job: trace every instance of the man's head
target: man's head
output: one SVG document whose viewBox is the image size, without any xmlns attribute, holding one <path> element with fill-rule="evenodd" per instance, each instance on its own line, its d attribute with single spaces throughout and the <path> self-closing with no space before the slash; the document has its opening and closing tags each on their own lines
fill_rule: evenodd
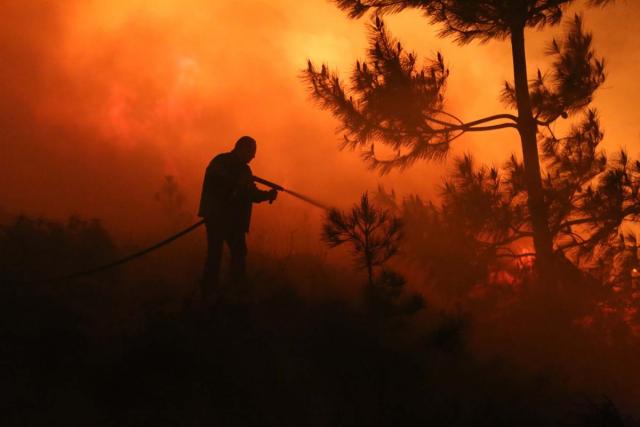
<svg viewBox="0 0 640 427">
<path fill-rule="evenodd" d="M 249 163 L 255 156 L 257 147 L 256 142 L 252 137 L 248 136 L 243 136 L 238 139 L 233 150 L 233 151 L 239 158 L 239 159 L 245 163 Z"/>
</svg>

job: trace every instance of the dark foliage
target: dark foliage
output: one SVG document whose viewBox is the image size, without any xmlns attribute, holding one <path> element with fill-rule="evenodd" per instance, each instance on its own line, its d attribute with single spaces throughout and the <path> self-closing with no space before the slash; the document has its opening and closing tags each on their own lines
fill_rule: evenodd
<svg viewBox="0 0 640 427">
<path fill-rule="evenodd" d="M 353 18 L 360 17 L 370 10 L 380 14 L 396 13 L 408 8 L 415 8 L 424 12 L 427 17 L 434 23 L 442 25 L 442 35 L 453 35 L 460 43 L 466 43 L 474 40 L 487 41 L 491 39 L 504 39 L 510 36 L 513 27 L 521 26 L 542 28 L 548 25 L 555 25 L 561 21 L 564 10 L 576 0 L 414 0 L 335 0 L 336 4 Z M 607 4 L 611 0 L 590 0 L 589 5 L 600 6 Z"/>
<path fill-rule="evenodd" d="M 545 137 L 543 154 L 547 172 L 544 187 L 555 250 L 558 255 L 569 258 L 578 267 L 590 272 L 606 282 L 621 277 L 630 278 L 632 268 L 637 265 L 635 234 L 624 230 L 627 225 L 637 222 L 639 209 L 638 190 L 640 186 L 640 165 L 630 161 L 623 151 L 611 162 L 598 148 L 603 136 L 596 111 L 589 110 L 565 138 Z M 444 184 L 439 215 L 452 227 L 460 225 L 469 239 L 474 241 L 477 248 L 483 248 L 501 256 L 516 258 L 532 256 L 532 253 L 515 253 L 513 247 L 531 247 L 532 232 L 527 208 L 522 165 L 514 156 L 500 169 L 476 165 L 469 154 L 456 161 L 453 171 Z"/>
<path fill-rule="evenodd" d="M 185 425 L 260 426 L 337 425 L 406 426 L 424 424 L 440 426 L 511 425 L 525 426 L 558 425 L 582 425 L 595 419 L 623 421 L 612 425 L 631 426 L 638 425 L 622 416 L 614 406 L 574 408 L 571 395 L 519 374 L 505 362 L 482 363 L 466 352 L 465 328 L 457 318 L 443 318 L 409 339 L 400 331 L 386 330 L 381 337 L 373 332 L 369 319 L 340 302 L 309 304 L 291 292 L 281 292 L 263 300 L 261 306 L 227 306 L 212 314 L 190 312 L 163 314 L 137 307 L 147 319 L 142 329 L 134 333 L 125 325 L 116 326 L 111 336 L 97 340 L 76 327 L 62 323 L 60 310 L 38 316 L 48 324 L 33 335 L 25 335 L 22 330 L 10 336 L 4 334 L 3 361 L 11 363 L 10 375 L 1 385 L 7 397 L 3 402 L 4 426 L 59 425 Z M 24 305 L 24 299 L 11 303 Z"/>
<path fill-rule="evenodd" d="M 552 71 L 544 73 L 538 69 L 536 78 L 531 81 L 529 89 L 534 115 L 543 126 L 551 123 L 560 117 L 568 118 L 568 113 L 579 113 L 592 102 L 594 93 L 605 81 L 605 65 L 603 59 L 597 58 L 592 46 L 593 37 L 591 33 L 585 32 L 581 15 L 576 15 L 568 25 L 564 40 L 560 41 L 554 39 L 549 46 L 547 54 L 552 58 Z M 502 97 L 507 104 L 513 107 L 517 104 L 515 87 L 510 83 L 506 83 Z"/>
<path fill-rule="evenodd" d="M 457 225 L 460 219 L 449 216 L 438 206 L 417 196 L 410 196 L 398 201 L 394 192 L 386 192 L 381 186 L 376 194 L 376 201 L 401 218 L 406 229 L 411 231 L 404 234 L 402 242 L 403 258 L 426 275 L 428 284 L 448 299 L 455 300 L 468 295 L 472 288 L 480 283 L 486 283 L 497 264 L 494 251 L 487 250 L 487 246 L 477 239 L 470 229 Z"/>
<path fill-rule="evenodd" d="M 369 165 L 384 174 L 395 168 L 406 168 L 418 160 L 437 160 L 445 157 L 452 142 L 464 133 L 516 127 L 516 117 L 509 114 L 500 114 L 465 123 L 461 119 L 446 111 L 444 97 L 449 71 L 445 65 L 443 56 L 439 53 L 424 65 L 419 67 L 417 54 L 407 51 L 388 32 L 383 21 L 377 17 L 370 27 L 370 45 L 367 62 L 357 62 L 352 74 L 350 87 L 346 88 L 336 73 L 330 72 L 325 64 L 318 71 L 310 61 L 303 77 L 321 107 L 329 110 L 341 121 L 344 134 L 344 148 L 361 148 L 363 158 Z M 376 155 L 375 142 L 381 142 L 394 154 L 391 158 L 383 159 Z"/>
<path fill-rule="evenodd" d="M 357 62 L 351 76 L 351 85 L 347 88 L 337 74 L 329 71 L 325 64 L 318 71 L 310 60 L 303 76 L 308 83 L 312 94 L 322 108 L 329 109 L 341 121 L 345 147 L 363 149 L 362 156 L 370 165 L 385 174 L 396 167 L 406 168 L 418 160 L 442 159 L 447 153 L 451 142 L 464 133 L 493 130 L 508 127 L 517 128 L 518 118 L 509 114 L 499 114 L 466 123 L 445 109 L 445 91 L 449 71 L 440 52 L 420 68 L 417 55 L 404 49 L 400 43 L 391 36 L 380 18 L 376 17 L 370 28 L 371 35 L 367 61 Z M 568 118 L 570 113 L 580 113 L 590 104 L 594 93 L 605 80 L 604 61 L 596 57 L 592 47 L 592 35 L 584 30 L 581 17 L 577 15 L 568 28 L 563 41 L 552 40 L 548 53 L 553 59 L 552 70 L 546 74 L 538 70 L 537 78 L 531 81 L 529 90 L 534 115 L 540 126 L 548 126 L 560 117 Z M 516 106 L 516 91 L 513 83 L 506 83 L 502 96 L 505 104 Z M 375 154 L 375 142 L 381 142 L 396 154 L 391 158 L 382 160 Z M 394 11 L 406 2 L 390 2 L 389 6 Z"/>
<path fill-rule="evenodd" d="M 0 276 L 10 283 L 47 279 L 81 269 L 90 268 L 113 259 L 115 255 L 115 247 L 110 236 L 99 220 L 88 220 L 72 216 L 65 224 L 40 218 L 35 219 L 27 216 L 19 216 L 10 220 L 5 224 L 0 225 Z"/>
<path fill-rule="evenodd" d="M 405 291 L 406 279 L 400 274 L 392 270 L 383 270 L 376 278 L 371 286 L 365 287 L 365 302 L 367 307 L 374 316 L 379 319 L 385 319 L 399 317 L 414 314 L 425 307 L 425 302 L 421 295 L 417 293 L 407 294 Z"/>
<path fill-rule="evenodd" d="M 342 122 L 346 146 L 363 149 L 363 158 L 384 174 L 396 167 L 405 168 L 417 160 L 443 159 L 455 139 L 464 133 L 510 128 L 518 131 L 521 140 L 523 161 L 520 165 L 513 156 L 508 168 L 518 187 L 511 195 L 502 191 L 497 170 L 478 171 L 479 175 L 472 176 L 461 171 L 459 182 L 448 186 L 447 194 L 453 199 L 463 196 L 480 198 L 473 209 L 485 210 L 479 214 L 496 214 L 493 229 L 471 230 L 491 238 L 495 244 L 523 237 L 531 237 L 534 243 L 537 270 L 542 280 L 553 282 L 553 237 L 557 212 L 548 206 L 550 197 L 545 198 L 545 187 L 557 186 L 542 181 L 554 179 L 542 170 L 536 139 L 557 139 L 550 126 L 557 120 L 581 113 L 590 105 L 595 92 L 605 81 L 604 61 L 596 56 L 592 48 L 592 35 L 584 31 L 581 18 L 576 16 L 562 41 L 553 40 L 548 52 L 553 59 L 551 72 L 539 72 L 536 79 L 530 81 L 527 75 L 524 28 L 559 24 L 571 0 L 494 0 L 478 1 L 456 0 L 370 0 L 336 0 L 337 5 L 348 12 L 351 17 L 359 17 L 373 9 L 375 14 L 367 61 L 356 63 L 350 88 L 346 88 L 336 73 L 329 72 L 324 64 L 319 72 L 310 61 L 304 75 L 313 96 L 323 108 L 330 110 Z M 434 23 L 441 25 L 443 36 L 451 36 L 464 43 L 474 40 L 511 39 L 515 83 L 506 83 L 503 98 L 507 104 L 517 110 L 517 114 L 498 114 L 467 122 L 446 111 L 444 92 L 449 73 L 440 53 L 422 68 L 418 67 L 416 55 L 408 52 L 387 31 L 379 15 L 398 12 L 406 8 L 419 8 Z M 387 146 L 393 154 L 384 160 L 374 150 L 377 142 Z M 523 232 L 520 222 L 525 218 L 531 225 Z M 605 5 L 607 0 L 594 0 L 590 5 Z M 469 189 L 452 193 L 461 185 L 471 185 Z M 555 202 L 570 204 L 558 197 Z M 561 215 L 571 209 L 564 206 Z M 458 166 L 470 166 L 469 161 Z"/>
<path fill-rule="evenodd" d="M 301 283 L 288 283 L 280 266 L 271 277 L 262 274 L 253 304 L 227 304 L 212 310 L 191 305 L 169 310 L 164 305 L 148 300 L 160 283 L 138 283 L 135 279 L 111 278 L 102 284 L 86 283 L 80 287 L 65 282 L 43 288 L 24 284 L 17 293 L 0 287 L 0 359 L 4 374 L 1 386 L 3 426 L 77 425 L 110 426 L 186 425 L 260 426 L 339 425 L 405 426 L 420 425 L 463 425 L 573 426 L 600 420 L 626 426 L 638 425 L 623 415 L 612 402 L 575 407 L 576 397 L 553 380 L 542 381 L 504 361 L 480 361 L 470 353 L 468 334 L 470 319 L 456 315 L 430 315 L 418 321 L 380 324 L 380 316 L 374 316 L 339 298 L 311 301 L 292 290 Z M 379 277 L 388 291 L 401 287 L 402 279 L 386 272 Z M 313 270 L 310 261 L 289 259 L 287 270 Z M 75 232 L 58 223 L 67 239 L 71 240 Z M 48 241 L 47 233 L 33 240 L 36 247 Z M 175 282 L 174 297 L 189 283 Z M 35 258 L 24 260 L 25 264 L 39 265 Z"/>
<path fill-rule="evenodd" d="M 355 262 L 361 268 L 368 272 L 369 286 L 373 285 L 374 268 L 380 267 L 397 253 L 399 241 L 401 237 L 401 222 L 388 211 L 377 207 L 370 203 L 368 194 L 364 193 L 359 204 L 355 205 L 348 214 L 335 209 L 329 210 L 323 228 L 323 239 L 332 247 L 336 247 L 348 242 L 352 247 Z"/>
<path fill-rule="evenodd" d="M 331 110 L 343 123 L 344 147 L 355 148 L 370 144 L 370 149 L 362 155 L 374 166 L 387 173 L 393 166 L 408 166 L 417 159 L 436 159 L 446 155 L 451 137 L 460 132 L 442 127 L 443 120 L 451 120 L 443 111 L 444 92 L 449 72 L 440 54 L 423 66 L 418 66 L 416 53 L 406 52 L 401 45 L 389 35 L 382 20 L 377 18 L 370 28 L 370 48 L 368 52 L 369 61 L 357 62 L 352 74 L 350 91 L 346 89 L 336 74 L 329 71 L 324 64 L 319 72 L 310 61 L 304 76 L 321 107 Z M 392 162 L 381 162 L 376 160 L 373 142 L 378 140 L 382 141 L 399 154 Z M 401 154 L 402 149 L 409 152 Z"/>
</svg>

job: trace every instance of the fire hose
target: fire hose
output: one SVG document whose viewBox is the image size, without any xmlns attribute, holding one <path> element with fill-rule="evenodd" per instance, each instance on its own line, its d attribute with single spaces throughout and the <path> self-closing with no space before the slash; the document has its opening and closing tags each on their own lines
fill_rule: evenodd
<svg viewBox="0 0 640 427">
<path fill-rule="evenodd" d="M 264 179 L 258 177 L 253 175 L 253 180 L 258 183 L 262 184 L 273 189 L 286 193 L 307 203 L 324 210 L 330 210 L 330 208 L 326 205 L 299 193 L 286 189 L 279 185 Z"/>
<path fill-rule="evenodd" d="M 204 224 L 205 220 L 201 220 L 153 245 L 124 257 L 113 261 L 107 264 L 61 276 L 38 281 L 33 283 L 47 283 L 73 279 L 90 275 L 117 267 L 121 265 L 143 256 L 160 248 L 190 233 Z M 259 177 L 253 176 L 254 182 L 261 184 L 278 191 L 286 193 L 318 208 L 325 210 L 330 210 L 328 206 L 306 196 L 283 187 L 277 184 Z"/>
</svg>

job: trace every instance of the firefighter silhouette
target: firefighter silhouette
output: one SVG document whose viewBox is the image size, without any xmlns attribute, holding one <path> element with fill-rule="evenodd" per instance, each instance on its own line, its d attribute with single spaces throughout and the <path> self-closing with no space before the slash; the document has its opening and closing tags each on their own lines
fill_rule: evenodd
<svg viewBox="0 0 640 427">
<path fill-rule="evenodd" d="M 252 208 L 252 204 L 266 201 L 273 202 L 277 197 L 277 190 L 262 191 L 256 187 L 249 164 L 256 154 L 256 141 L 248 136 L 242 136 L 236 143 L 232 151 L 217 155 L 209 164 L 205 173 L 198 215 L 205 220 L 208 249 L 201 285 L 203 299 L 207 299 L 214 291 L 220 291 L 219 275 L 224 243 L 228 246 L 231 255 L 230 266 L 231 285 L 237 288 L 247 286 L 245 277 L 247 248 L 245 237 L 249 230 Z"/>
</svg>

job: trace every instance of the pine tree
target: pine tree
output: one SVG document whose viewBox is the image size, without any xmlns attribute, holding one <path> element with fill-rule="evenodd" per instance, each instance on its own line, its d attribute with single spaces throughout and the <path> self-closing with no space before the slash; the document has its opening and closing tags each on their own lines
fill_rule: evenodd
<svg viewBox="0 0 640 427">
<path fill-rule="evenodd" d="M 609 158 L 600 146 L 604 136 L 596 110 L 587 110 L 564 138 L 558 138 L 552 133 L 542 139 L 542 163 L 546 172 L 543 185 L 549 212 L 549 227 L 557 259 L 569 262 L 601 283 L 607 284 L 618 293 L 635 289 L 638 275 L 638 241 L 630 224 L 637 224 L 640 219 L 640 161 L 632 161 L 623 149 Z M 490 268 L 499 264 L 501 259 L 518 260 L 529 258 L 534 254 L 520 250 L 531 236 L 523 163 L 512 156 L 501 169 L 477 164 L 472 155 L 468 154 L 454 160 L 454 167 L 443 182 L 440 204 L 426 203 L 413 196 L 399 203 L 394 195 L 379 189 L 377 197 L 413 231 L 405 241 L 405 252 L 419 257 L 422 263 L 433 264 L 451 276 L 452 270 L 446 270 L 446 257 L 451 257 L 457 265 L 461 260 L 467 269 L 478 263 Z M 484 279 L 481 269 L 475 268 L 470 283 Z M 463 272 L 456 268 L 454 275 Z"/>
<path fill-rule="evenodd" d="M 347 243 L 351 244 L 356 264 L 367 271 L 368 282 L 369 288 L 374 286 L 374 268 L 381 266 L 397 253 L 399 243 L 402 233 L 401 221 L 387 210 L 376 207 L 369 200 L 368 193 L 363 193 L 359 204 L 354 205 L 350 212 L 342 212 L 336 209 L 329 210 L 323 229 L 323 238 L 332 248 Z"/>
<path fill-rule="evenodd" d="M 334 0 L 351 18 L 358 18 L 373 10 L 375 18 L 370 26 L 371 36 L 367 62 L 357 62 L 351 77 L 351 85 L 347 88 L 336 74 L 323 65 L 319 71 L 310 60 L 304 76 L 314 97 L 322 107 L 330 110 L 342 121 L 345 147 L 366 148 L 363 155 L 370 165 L 384 173 L 396 167 L 404 168 L 421 159 L 441 159 L 448 151 L 451 143 L 463 133 L 512 128 L 519 133 L 522 151 L 522 184 L 525 191 L 529 225 L 535 251 L 537 270 L 544 281 L 553 281 L 554 250 L 548 203 L 545 196 L 538 144 L 545 137 L 542 132 L 561 117 L 566 118 L 584 110 L 605 78 L 604 62 L 595 56 L 592 47 L 592 36 L 584 31 L 580 17 L 576 17 L 563 43 L 553 40 L 549 52 L 554 58 L 551 72 L 539 73 L 531 82 L 526 69 L 525 28 L 542 28 L 559 24 L 566 9 L 575 0 Z M 444 94 L 449 71 L 440 52 L 424 66 L 418 66 L 417 55 L 407 51 L 388 32 L 380 16 L 401 11 L 408 8 L 420 9 L 432 23 L 440 25 L 442 37 L 451 37 L 463 44 L 474 41 L 509 40 L 512 48 L 514 81 L 505 83 L 503 99 L 517 110 L 517 114 L 501 113 L 470 121 L 464 121 L 446 109 Z M 394 158 L 381 160 L 376 155 L 374 142 L 380 142 L 396 151 Z M 608 0 L 590 0 L 589 5 L 605 5 Z"/>
</svg>

